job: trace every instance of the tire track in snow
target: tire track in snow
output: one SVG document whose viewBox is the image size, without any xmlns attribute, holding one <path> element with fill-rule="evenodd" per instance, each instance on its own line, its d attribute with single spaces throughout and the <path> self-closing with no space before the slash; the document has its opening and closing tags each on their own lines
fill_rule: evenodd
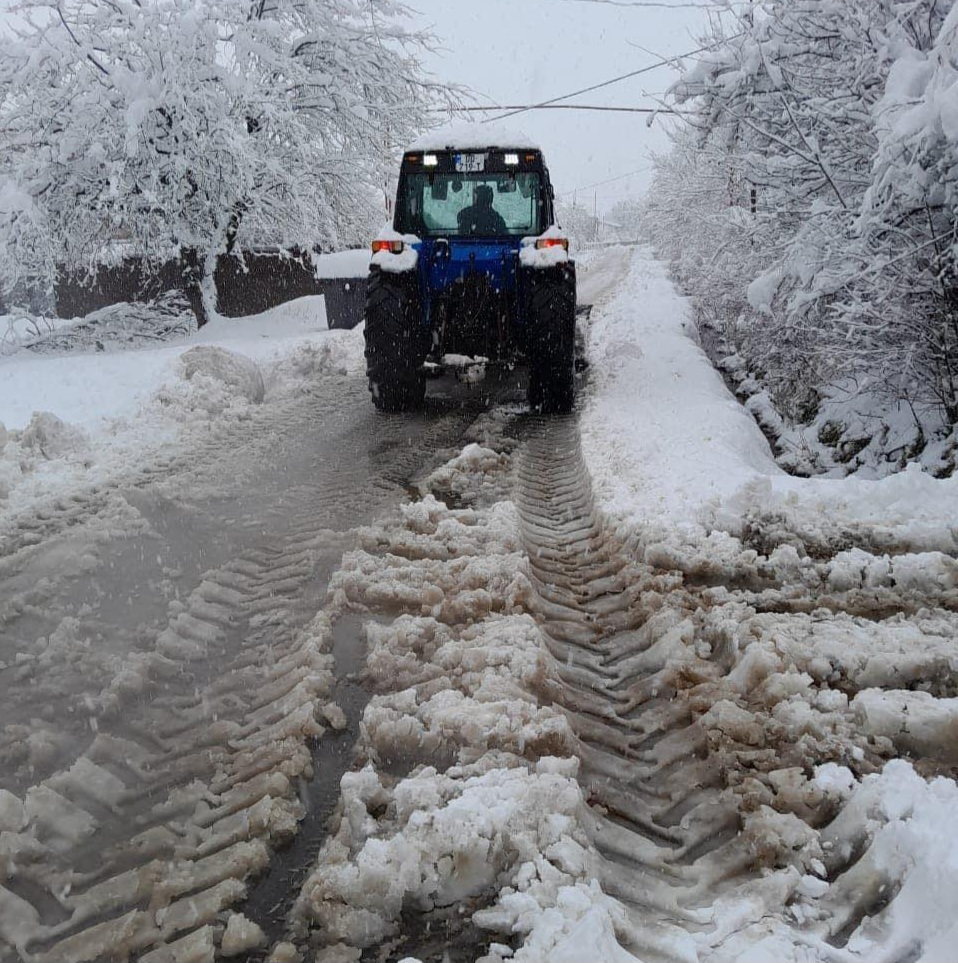
<svg viewBox="0 0 958 963">
<path fill-rule="evenodd" d="M 885 763 L 907 753 L 921 773 L 955 775 L 946 722 L 928 732 L 886 732 L 882 700 L 953 695 L 955 559 L 940 555 L 881 557 L 846 552 L 815 558 L 778 546 L 765 557 L 720 534 L 707 546 L 642 543 L 641 533 L 616 533 L 594 508 L 574 419 L 530 419 L 484 434 L 489 449 L 467 450 L 424 489 L 441 497 L 408 506 L 399 525 L 368 531 L 334 586 L 341 605 L 370 613 L 367 676 L 376 693 L 365 714 L 354 773 L 343 781 L 339 816 L 293 913 L 295 938 L 317 948 L 343 942 L 390 960 L 404 957 L 501 960 L 518 950 L 533 924 L 508 908 L 535 896 L 539 921 L 554 911 L 558 885 L 567 906 L 589 873 L 626 909 L 624 918 L 610 910 L 617 942 L 641 960 L 725 960 L 760 946 L 766 958 L 867 959 L 848 949 L 850 938 L 889 927 L 905 878 L 882 862 L 875 811 L 840 782 L 857 782 L 864 799 Z M 521 804 L 499 828 L 477 819 L 464 801 L 495 776 L 497 806 L 513 781 L 534 789 L 540 780 L 572 771 L 545 756 L 578 759 L 577 778 L 587 807 L 576 813 L 540 801 L 545 817 L 586 829 L 587 841 L 572 827 L 558 844 Z M 469 840 L 481 842 L 492 876 L 475 878 Z M 921 935 L 887 958 L 914 959 Z M 515 430 L 523 442 L 503 445 L 502 431 Z M 587 912 L 609 909 L 593 892 Z"/>
<path fill-rule="evenodd" d="M 689 949 L 688 932 L 707 929 L 707 894 L 723 883 L 722 864 L 741 868 L 743 859 L 734 855 L 739 820 L 720 796 L 719 776 L 694 728 L 689 710 L 673 702 L 674 689 L 666 678 L 660 631 L 654 612 L 666 597 L 671 607 L 685 594 L 679 579 L 634 563 L 595 509 L 574 420 L 535 424 L 521 454 L 517 502 L 538 598 L 537 606 L 545 637 L 564 685 L 553 697 L 564 710 L 579 741 L 580 780 L 592 814 L 591 835 L 602 858 L 599 879 L 603 890 L 629 907 L 634 943 L 627 947 L 641 959 L 687 960 Z"/>
<path fill-rule="evenodd" d="M 778 917 L 780 943 L 766 953 L 783 952 L 788 943 L 806 945 L 816 959 L 837 959 L 854 933 L 879 934 L 893 929 L 896 897 L 903 884 L 868 838 L 876 829 L 836 817 L 841 801 L 808 776 L 816 765 L 842 765 L 861 778 L 904 751 L 929 775 L 956 775 L 946 719 L 923 737 L 890 730 L 879 693 L 874 720 L 857 703 L 870 693 L 915 686 L 940 698 L 953 696 L 954 659 L 946 654 L 958 632 L 955 559 L 943 555 L 876 557 L 843 545 L 816 563 L 793 552 L 757 560 L 746 551 L 722 578 L 640 565 L 628 559 L 638 546 L 618 544 L 594 510 L 573 422 L 537 424 L 522 450 L 517 498 L 545 635 L 567 691 L 556 693 L 580 742 L 580 779 L 594 815 L 593 840 L 605 860 L 599 875 L 603 890 L 628 905 L 635 928 L 632 950 L 641 959 L 686 960 L 743 951 L 737 936 L 762 928 L 765 917 Z M 887 640 L 888 654 L 878 652 L 859 680 L 841 664 L 842 634 Z M 759 642 L 790 634 L 794 642 L 778 666 L 760 663 L 742 671 L 750 635 Z M 795 708 L 796 722 L 785 716 L 791 695 L 810 690 L 815 711 Z M 910 666 L 894 665 L 899 634 L 917 649 Z M 803 645 L 811 651 L 799 673 L 789 661 Z M 920 936 L 900 948 L 908 956 L 920 953 Z"/>
<path fill-rule="evenodd" d="M 283 487 L 280 505 L 260 495 L 232 509 L 239 526 L 256 531 L 255 545 L 203 574 L 186 599 L 170 606 L 170 617 L 152 647 L 126 656 L 105 687 L 89 693 L 91 731 L 79 755 L 17 797 L 0 797 L 5 842 L 0 850 L 0 959 L 47 960 L 214 959 L 225 939 L 242 952 L 255 950 L 259 933 L 230 910 L 248 894 L 248 881 L 264 872 L 305 814 L 300 798 L 314 773 L 312 745 L 329 729 L 345 725 L 343 713 L 332 701 L 335 681 L 330 620 L 319 611 L 329 567 L 354 537 L 349 527 L 393 501 L 432 452 L 455 438 L 468 415 L 440 410 L 413 431 L 391 419 L 368 415 L 364 390 L 362 412 L 374 447 L 369 477 L 358 478 L 365 456 L 324 465 L 315 482 Z M 349 392 L 321 391 L 302 402 L 281 405 L 249 433 L 231 429 L 208 441 L 207 447 L 140 474 L 138 490 L 183 494 L 215 480 L 214 497 L 227 488 L 221 480 L 252 457 L 301 431 L 303 419 L 329 417 L 330 402 L 348 403 L 360 393 L 354 384 Z M 88 521 L 102 503 L 96 495 L 78 500 L 88 511 L 84 519 L 69 511 L 37 520 L 42 540 Z M 15 546 L 7 560 L 19 562 Z"/>
<path fill-rule="evenodd" d="M 121 959 L 217 921 L 217 914 L 245 894 L 242 878 L 265 868 L 270 849 L 294 832 L 300 814 L 294 782 L 312 771 L 308 740 L 323 734 L 315 708 L 331 687 L 330 669 L 322 627 L 298 632 L 281 605 L 310 577 L 302 552 L 240 560 L 208 575 L 161 636 L 154 653 L 130 661 L 104 699 L 113 702 L 89 748 L 67 771 L 60 771 L 25 793 L 37 846 L 2 884 L 9 893 L 44 893 L 35 911 L 20 905 L 21 929 L 34 930 L 20 949 L 23 959 L 52 960 Z M 238 629 L 254 646 L 226 667 L 224 675 L 211 672 L 229 629 Z M 178 680 L 198 668 L 205 661 L 212 681 L 183 687 Z M 154 691 L 155 699 L 127 716 L 129 696 Z M 63 918 L 49 926 L 50 909 L 58 905 Z"/>
</svg>

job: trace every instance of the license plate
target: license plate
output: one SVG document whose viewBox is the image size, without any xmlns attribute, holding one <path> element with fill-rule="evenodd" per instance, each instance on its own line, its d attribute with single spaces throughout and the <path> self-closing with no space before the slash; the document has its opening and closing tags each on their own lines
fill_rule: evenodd
<svg viewBox="0 0 958 963">
<path fill-rule="evenodd" d="M 464 153 L 455 155 L 455 168 L 457 172 L 467 173 L 484 172 L 486 164 L 486 154 L 482 153 Z"/>
</svg>

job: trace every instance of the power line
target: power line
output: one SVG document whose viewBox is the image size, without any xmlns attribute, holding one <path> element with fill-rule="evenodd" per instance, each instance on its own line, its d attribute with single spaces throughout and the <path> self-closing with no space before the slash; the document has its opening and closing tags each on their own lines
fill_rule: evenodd
<svg viewBox="0 0 958 963">
<path fill-rule="evenodd" d="M 575 188 L 571 190 L 562 192 L 557 196 L 565 197 L 576 193 L 580 191 L 586 191 L 601 186 L 623 180 L 641 173 L 644 173 L 652 169 L 648 166 L 624 174 L 595 183 Z"/>
<path fill-rule="evenodd" d="M 591 86 L 529 106 L 513 108 L 506 108 L 508 112 L 492 118 L 484 119 L 483 123 L 498 121 L 534 109 L 541 109 L 571 98 L 616 84 L 664 66 L 668 66 L 680 60 L 714 48 L 716 44 L 708 44 L 691 51 L 666 59 L 660 59 L 659 63 L 647 66 Z"/>
<path fill-rule="evenodd" d="M 627 107 L 584 105 L 553 104 L 516 105 L 498 105 L 486 107 L 433 108 L 437 111 L 464 112 L 478 112 L 499 110 L 510 111 L 517 113 L 538 110 L 572 110 L 656 114 L 662 113 L 669 114 L 681 113 L 668 108 Z"/>
<path fill-rule="evenodd" d="M 663 64 L 654 64 L 601 83 L 527 107 L 507 108 L 508 112 L 489 119 L 484 122 L 501 120 L 529 110 L 546 108 L 561 101 L 567 100 L 579 95 L 601 89 L 659 68 Z"/>
<path fill-rule="evenodd" d="M 653 8 L 679 9 L 684 8 L 707 9 L 715 9 L 714 4 L 698 2 L 684 2 L 676 3 L 663 0 L 564 0 L 564 2 L 575 2 L 582 3 L 586 2 L 621 7 Z"/>
</svg>

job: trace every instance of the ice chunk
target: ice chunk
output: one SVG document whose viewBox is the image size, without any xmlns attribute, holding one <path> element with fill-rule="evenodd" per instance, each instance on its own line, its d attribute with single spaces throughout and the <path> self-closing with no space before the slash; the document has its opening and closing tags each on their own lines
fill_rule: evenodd
<svg viewBox="0 0 958 963">
<path fill-rule="evenodd" d="M 242 914 L 232 913 L 229 917 L 220 948 L 223 955 L 229 957 L 236 956 L 247 951 L 258 949 L 266 944 L 266 937 L 260 926 L 248 919 Z"/>
</svg>

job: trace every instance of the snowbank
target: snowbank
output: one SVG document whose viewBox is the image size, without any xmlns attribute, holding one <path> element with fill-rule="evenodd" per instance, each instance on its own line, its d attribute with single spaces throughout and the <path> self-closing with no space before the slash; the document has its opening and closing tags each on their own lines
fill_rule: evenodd
<svg viewBox="0 0 958 963">
<path fill-rule="evenodd" d="M 582 421 L 584 451 L 602 506 L 631 526 L 643 526 L 653 521 L 664 528 L 701 527 L 708 519 L 709 507 L 723 504 L 755 479 L 784 475 L 774 464 L 766 441 L 752 419 L 728 393 L 722 381 L 695 342 L 691 307 L 678 295 L 661 266 L 646 253 L 636 252 L 628 274 L 610 305 L 593 315 L 589 338 L 593 388 L 588 397 Z"/>
<path fill-rule="evenodd" d="M 799 478 L 786 475 L 775 463 L 767 442 L 753 419 L 731 395 L 697 343 L 691 308 L 676 292 L 665 271 L 646 250 L 637 249 L 628 275 L 610 304 L 594 316 L 590 334 L 593 381 L 582 420 L 584 449 L 602 506 L 628 527 L 639 527 L 646 532 L 700 534 L 717 528 L 739 536 L 758 520 L 776 518 L 801 535 L 828 545 L 843 531 L 869 529 L 872 540 L 900 551 L 956 551 L 958 543 L 953 521 L 958 515 L 958 478 L 937 480 L 916 467 L 880 480 Z"/>
<path fill-rule="evenodd" d="M 310 297 L 288 302 L 260 315 L 236 320 L 217 318 L 189 337 L 162 347 L 142 347 L 116 352 L 88 351 L 38 357 L 23 351 L 0 359 L 0 515 L 21 512 L 40 499 L 77 488 L 97 484 L 134 468 L 152 453 L 186 433 L 209 426 L 210 420 L 241 420 L 249 416 L 251 409 L 303 391 L 316 376 L 359 374 L 363 369 L 361 328 L 349 332 L 327 331 L 323 298 Z"/>
</svg>

